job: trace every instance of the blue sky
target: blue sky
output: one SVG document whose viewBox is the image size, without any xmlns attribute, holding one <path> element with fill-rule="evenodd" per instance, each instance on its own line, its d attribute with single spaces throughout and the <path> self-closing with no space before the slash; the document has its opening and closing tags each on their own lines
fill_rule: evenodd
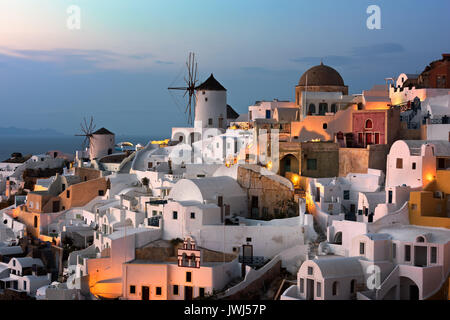
<svg viewBox="0 0 450 320">
<path fill-rule="evenodd" d="M 67 134 L 77 133 L 83 116 L 94 116 L 97 126 L 104 126 L 118 134 L 144 135 L 160 137 L 169 135 L 171 126 L 181 126 L 187 124 L 181 95 L 171 96 L 166 87 L 173 85 L 182 85 L 183 67 L 189 51 L 196 52 L 199 65 L 200 79 L 204 81 L 211 72 L 228 90 L 228 102 L 239 112 L 246 112 L 248 106 L 258 100 L 275 98 L 293 100 L 295 86 L 302 73 L 322 61 L 338 70 L 352 93 L 358 93 L 402 72 L 421 72 L 429 61 L 440 59 L 442 52 L 450 52 L 450 43 L 448 17 L 450 2 L 446 0 L 420 1 L 380 1 L 350 0 L 346 1 L 242 0 L 173 0 L 169 1 L 107 0 L 39 0 L 3 0 L 0 5 L 0 100 L 1 116 L 0 127 L 53 128 Z M 381 30 L 370 30 L 366 28 L 367 6 L 377 4 L 381 9 Z M 72 4 L 81 7 L 81 30 L 67 30 L 67 8 Z"/>
</svg>

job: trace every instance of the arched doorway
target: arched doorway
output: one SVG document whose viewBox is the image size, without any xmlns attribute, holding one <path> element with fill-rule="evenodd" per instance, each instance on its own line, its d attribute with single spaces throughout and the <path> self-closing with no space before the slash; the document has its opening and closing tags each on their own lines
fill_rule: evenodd
<svg viewBox="0 0 450 320">
<path fill-rule="evenodd" d="M 420 292 L 418 287 L 416 283 L 411 279 L 410 278 L 401 276 L 400 279 L 400 300 L 419 300 L 420 296 Z"/>
<path fill-rule="evenodd" d="M 299 174 L 299 162 L 297 158 L 291 154 L 288 154 L 281 159 L 280 164 L 280 175 L 285 176 L 287 172 Z"/>
</svg>

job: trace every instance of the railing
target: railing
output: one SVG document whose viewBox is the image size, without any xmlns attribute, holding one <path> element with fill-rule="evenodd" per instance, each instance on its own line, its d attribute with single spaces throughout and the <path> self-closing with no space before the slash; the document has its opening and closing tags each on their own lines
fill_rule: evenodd
<svg viewBox="0 0 450 320">
<path fill-rule="evenodd" d="M 400 276 L 399 275 L 399 265 L 396 265 L 389 275 L 388 275 L 380 286 L 380 289 L 376 290 L 376 300 L 381 300 L 386 294 L 396 283 L 390 283 Z"/>
</svg>

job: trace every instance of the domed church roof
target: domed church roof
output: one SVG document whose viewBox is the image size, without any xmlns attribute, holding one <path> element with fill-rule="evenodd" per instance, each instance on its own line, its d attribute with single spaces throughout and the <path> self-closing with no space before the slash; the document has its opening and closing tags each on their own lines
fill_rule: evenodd
<svg viewBox="0 0 450 320">
<path fill-rule="evenodd" d="M 345 86 L 344 82 L 340 74 L 334 69 L 322 63 L 321 64 L 313 67 L 306 71 L 301 77 L 298 86 L 306 86 L 306 76 L 308 76 L 307 83 L 308 86 Z"/>
</svg>

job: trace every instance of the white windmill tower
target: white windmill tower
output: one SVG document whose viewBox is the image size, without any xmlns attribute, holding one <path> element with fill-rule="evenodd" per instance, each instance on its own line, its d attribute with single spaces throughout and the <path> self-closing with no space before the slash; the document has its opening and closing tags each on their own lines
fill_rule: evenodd
<svg viewBox="0 0 450 320">
<path fill-rule="evenodd" d="M 194 109 L 194 117 L 196 126 L 201 123 L 201 128 L 216 128 L 225 129 L 227 125 L 227 90 L 214 78 L 213 74 L 204 82 L 197 86 L 197 68 L 198 68 L 194 53 L 190 53 L 186 64 L 188 71 L 187 77 L 185 77 L 186 87 L 169 87 L 168 90 L 181 90 L 185 91 L 184 96 L 187 100 L 185 112 L 188 113 L 188 123 L 192 125 L 192 109 Z M 194 107 L 191 106 L 194 102 Z"/>
<path fill-rule="evenodd" d="M 82 148 L 84 152 L 87 142 L 89 142 L 88 154 L 90 160 L 98 159 L 107 155 L 112 154 L 115 146 L 115 134 L 105 128 L 102 128 L 94 132 L 96 125 L 93 124 L 93 117 L 91 117 L 90 121 L 88 126 L 86 119 L 84 117 L 84 123 L 80 124 L 83 134 L 78 134 L 74 136 L 84 136 L 85 138 L 83 141 Z"/>
</svg>

